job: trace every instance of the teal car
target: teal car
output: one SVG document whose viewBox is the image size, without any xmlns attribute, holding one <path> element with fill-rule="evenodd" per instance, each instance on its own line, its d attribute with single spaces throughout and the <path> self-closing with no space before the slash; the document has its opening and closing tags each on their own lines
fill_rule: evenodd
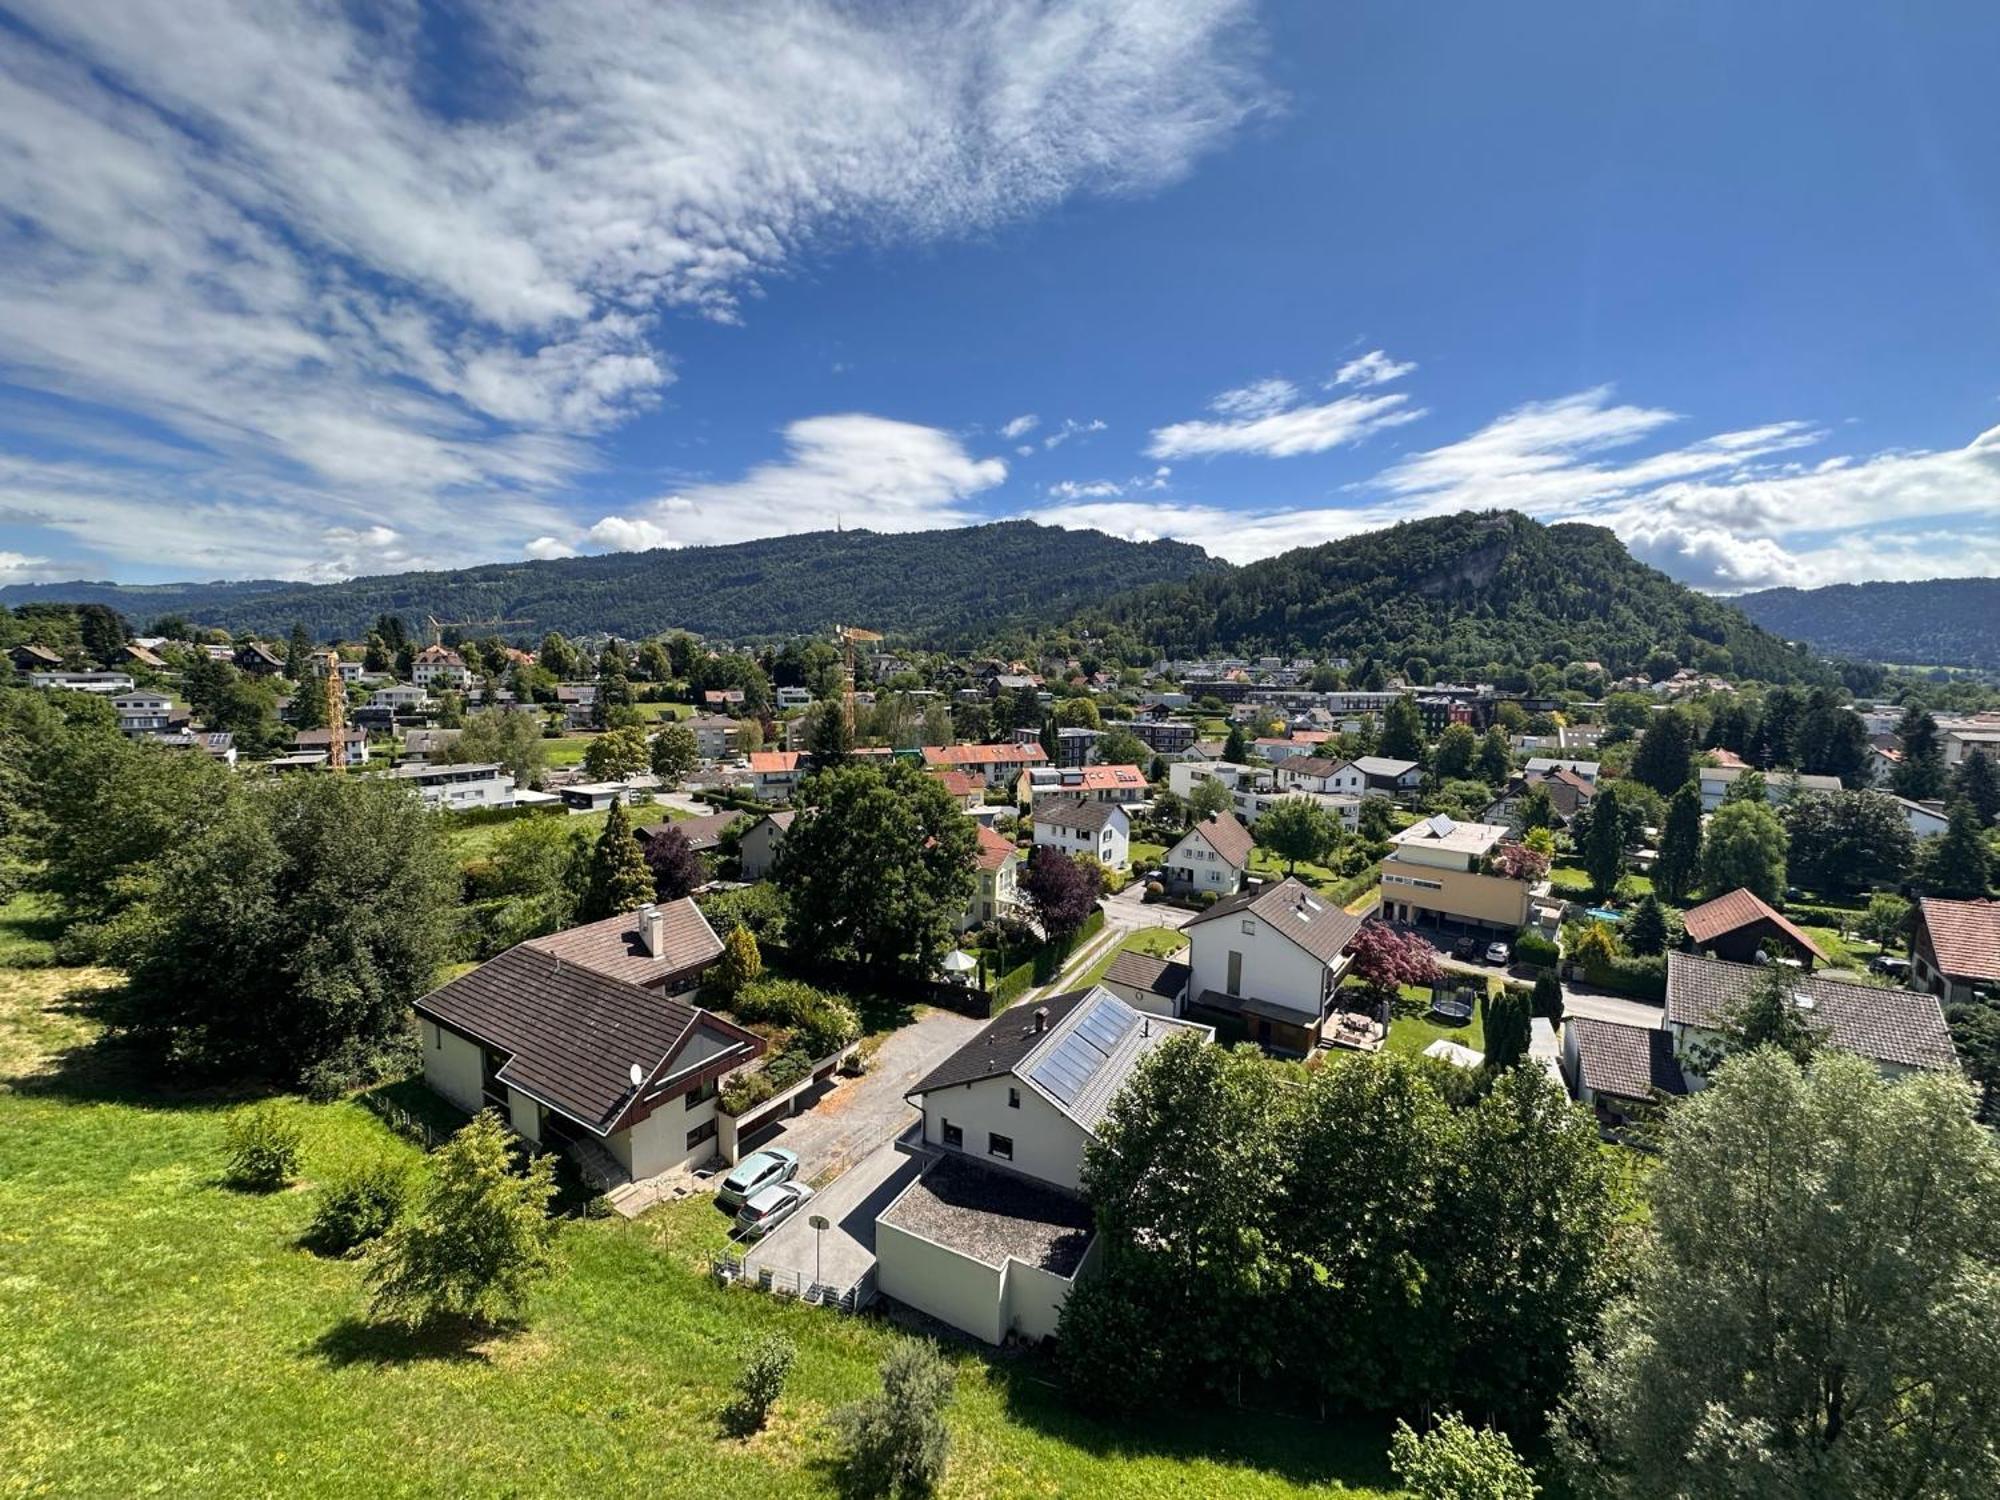
<svg viewBox="0 0 2000 1500">
<path fill-rule="evenodd" d="M 798 1154 L 785 1148 L 772 1147 L 758 1151 L 740 1161 L 724 1179 L 718 1190 L 718 1201 L 724 1209 L 735 1210 L 763 1189 L 787 1182 L 796 1176 L 800 1164 Z"/>
</svg>

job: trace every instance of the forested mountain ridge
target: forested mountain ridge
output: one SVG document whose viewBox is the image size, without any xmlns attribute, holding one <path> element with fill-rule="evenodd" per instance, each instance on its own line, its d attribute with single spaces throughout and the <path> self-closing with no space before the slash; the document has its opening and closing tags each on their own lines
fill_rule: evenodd
<svg viewBox="0 0 2000 1500">
<path fill-rule="evenodd" d="M 805 533 L 727 545 L 608 554 L 358 578 L 327 585 L 267 582 L 135 586 L 100 583 L 21 585 L 0 589 L 0 604 L 107 603 L 139 625 L 173 614 L 202 625 L 274 636 L 301 622 L 318 639 L 360 639 L 381 613 L 401 615 L 415 630 L 428 614 L 445 621 L 508 621 L 496 631 L 507 638 L 533 638 L 550 629 L 577 635 L 600 631 L 635 639 L 677 628 L 736 640 L 814 634 L 844 622 L 937 644 L 975 643 L 1005 629 L 1032 627 L 1136 586 L 1181 579 L 1226 567 L 1195 546 L 1172 541 L 1132 542 L 1104 534 L 1009 521 L 961 529 L 888 534 L 859 531 Z"/>
<path fill-rule="evenodd" d="M 1744 595 L 1733 601 L 1762 626 L 1789 639 L 1800 640 L 1825 653 L 1903 665 L 2000 668 L 2000 579 L 1974 577 L 1905 582 L 1878 582 L 1832 585 L 1813 589 L 1777 588 Z"/>
<path fill-rule="evenodd" d="M 1695 592 L 1636 560 L 1607 528 L 1571 523 L 1545 526 L 1517 512 L 1495 511 L 1422 519 L 1286 553 L 1239 568 L 1143 589 L 1081 612 L 1078 623 L 1123 632 L 1172 654 L 1325 652 L 1401 662 L 1414 655 L 1445 671 L 1476 671 L 1489 665 L 1522 670 L 1539 662 L 1597 660 L 1614 675 L 1639 670 L 1656 648 L 1697 669 L 1777 681 L 1813 677 L 1821 670 L 1809 657 L 1758 627 L 1732 605 Z"/>
</svg>

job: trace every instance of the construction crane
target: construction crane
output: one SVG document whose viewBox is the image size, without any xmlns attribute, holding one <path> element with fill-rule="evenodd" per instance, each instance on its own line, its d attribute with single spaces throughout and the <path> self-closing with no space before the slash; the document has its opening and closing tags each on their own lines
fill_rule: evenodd
<svg viewBox="0 0 2000 1500">
<path fill-rule="evenodd" d="M 885 637 L 880 633 L 860 627 L 836 625 L 833 633 L 841 645 L 843 653 L 843 715 L 849 744 L 853 741 L 855 729 L 855 672 L 854 647 L 856 642 L 877 643 Z"/>
<path fill-rule="evenodd" d="M 347 720 L 347 702 L 338 653 L 332 650 L 317 654 L 324 673 L 325 717 L 329 733 L 330 767 L 335 773 L 343 773 L 346 768 L 345 736 Z"/>
<path fill-rule="evenodd" d="M 534 622 L 529 619 L 490 619 L 444 622 L 427 615 L 426 621 L 431 633 L 431 645 L 437 646 L 442 644 L 441 637 L 443 629 L 450 628 L 465 630 L 482 629 L 498 629 L 510 626 L 530 625 Z"/>
</svg>

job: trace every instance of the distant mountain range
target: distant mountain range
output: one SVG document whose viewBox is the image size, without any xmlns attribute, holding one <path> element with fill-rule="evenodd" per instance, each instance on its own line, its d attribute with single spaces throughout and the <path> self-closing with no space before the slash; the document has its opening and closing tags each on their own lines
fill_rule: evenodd
<svg viewBox="0 0 2000 1500">
<path fill-rule="evenodd" d="M 490 631 L 508 638 L 603 631 L 635 639 L 677 628 L 735 640 L 815 634 L 841 622 L 941 644 L 976 639 L 1044 622 L 1131 588 L 1226 567 L 1197 547 L 1172 541 L 1132 542 L 1103 534 L 1011 521 L 960 529 L 890 534 L 861 531 L 805 533 L 730 545 L 664 549 L 366 577 L 325 585 L 267 581 L 133 586 L 103 583 L 20 585 L 0 589 L 0 604 L 101 602 L 122 611 L 137 627 L 172 614 L 206 626 L 277 636 L 298 622 L 319 639 L 360 639 L 380 614 L 397 614 L 418 633 L 427 615 L 445 622 L 501 622 Z"/>
<path fill-rule="evenodd" d="M 173 614 L 199 624 L 277 637 L 299 622 L 320 639 L 358 639 L 386 612 L 419 632 L 427 615 L 512 639 L 603 631 L 634 639 L 676 628 L 742 641 L 821 633 L 840 622 L 938 646 L 978 645 L 1015 632 L 1083 627 L 1171 652 L 1331 652 L 1400 666 L 1413 656 L 1454 675 L 1596 659 L 1614 675 L 1638 670 L 1657 647 L 1687 666 L 1773 680 L 1808 678 L 1823 669 L 1728 604 L 1692 591 L 1633 559 L 1609 530 L 1577 524 L 1546 526 L 1510 511 L 1422 519 L 1233 567 L 1183 542 L 1140 542 L 1017 521 L 921 533 L 818 532 L 742 543 L 370 577 L 323 585 L 267 581 L 141 586 L 81 582 L 0 588 L 0 604 L 100 602 L 118 609 L 140 628 Z"/>
<path fill-rule="evenodd" d="M 1803 641 L 1825 654 L 1903 665 L 2000 669 L 2000 578 L 1962 578 L 1907 582 L 1881 582 L 1833 585 L 1814 589 L 1778 588 L 1740 596 L 1733 601 L 1754 621 L 1788 639 Z"/>
</svg>

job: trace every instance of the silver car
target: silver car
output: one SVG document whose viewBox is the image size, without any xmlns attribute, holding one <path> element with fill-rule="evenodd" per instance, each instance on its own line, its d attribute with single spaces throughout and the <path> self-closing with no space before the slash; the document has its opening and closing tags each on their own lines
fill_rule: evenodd
<svg viewBox="0 0 2000 1500">
<path fill-rule="evenodd" d="M 785 1148 L 773 1147 L 758 1151 L 740 1161 L 722 1182 L 717 1193 L 719 1204 L 728 1209 L 738 1208 L 762 1189 L 789 1181 L 796 1176 L 800 1164 L 798 1154 Z"/>
<path fill-rule="evenodd" d="M 791 1217 L 814 1196 L 814 1190 L 808 1185 L 795 1181 L 785 1181 L 761 1189 L 749 1197 L 735 1217 L 736 1228 L 746 1238 L 757 1238 L 771 1231 Z"/>
</svg>

